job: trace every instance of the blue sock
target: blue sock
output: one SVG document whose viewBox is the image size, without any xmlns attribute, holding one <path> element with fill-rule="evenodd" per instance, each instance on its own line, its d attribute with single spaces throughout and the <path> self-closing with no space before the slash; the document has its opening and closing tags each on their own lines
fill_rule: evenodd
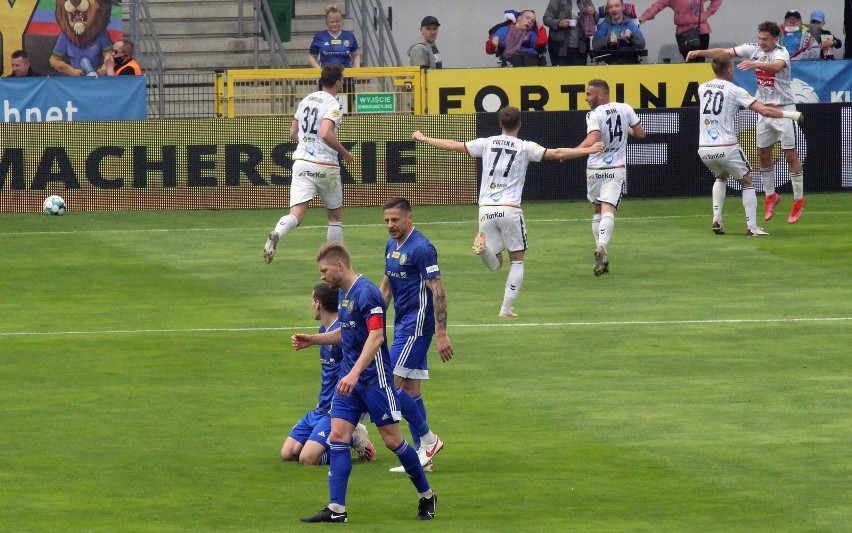
<svg viewBox="0 0 852 533">
<path fill-rule="evenodd" d="M 419 493 L 424 493 L 430 490 L 430 487 L 422 467 L 420 464 L 418 455 L 414 449 L 408 445 L 407 441 L 403 440 L 399 447 L 392 451 L 399 457 L 400 462 L 409 476 Z"/>
<path fill-rule="evenodd" d="M 328 465 L 330 461 L 329 455 L 329 451 L 327 449 L 321 456 L 319 465 Z"/>
<path fill-rule="evenodd" d="M 328 478 L 330 498 L 330 503 L 337 504 L 345 506 L 345 502 L 349 476 L 352 469 L 352 460 L 350 452 L 350 447 L 348 443 L 332 441 L 330 444 L 330 469 Z"/>
<path fill-rule="evenodd" d="M 411 396 L 405 391 L 401 389 L 396 389 L 397 402 L 403 416 L 408 423 L 416 446 L 419 447 L 420 436 L 426 435 L 429 431 L 429 427 L 422 415 L 420 410 L 417 404 Z"/>
<path fill-rule="evenodd" d="M 415 396 L 413 399 L 422 418 L 426 424 L 426 431 L 428 431 L 428 425 L 425 405 L 423 400 L 422 395 Z M 415 448 L 419 450 L 420 444 L 420 435 L 414 435 L 414 431 L 412 431 L 413 441 Z"/>
</svg>

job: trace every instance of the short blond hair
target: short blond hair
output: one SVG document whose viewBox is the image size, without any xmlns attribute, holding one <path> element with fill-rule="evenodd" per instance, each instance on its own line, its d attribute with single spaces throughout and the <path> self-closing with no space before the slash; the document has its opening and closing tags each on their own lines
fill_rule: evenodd
<svg viewBox="0 0 852 533">
<path fill-rule="evenodd" d="M 321 261 L 331 261 L 329 262 L 339 261 L 351 269 L 351 256 L 347 247 L 341 241 L 330 241 L 323 244 L 318 251 L 316 258 L 317 264 Z"/>
<path fill-rule="evenodd" d="M 326 20 L 331 14 L 340 14 L 342 17 L 342 13 L 338 7 L 339 6 L 332 4 L 334 5 L 328 5 L 325 10 L 325 16 Z"/>
</svg>

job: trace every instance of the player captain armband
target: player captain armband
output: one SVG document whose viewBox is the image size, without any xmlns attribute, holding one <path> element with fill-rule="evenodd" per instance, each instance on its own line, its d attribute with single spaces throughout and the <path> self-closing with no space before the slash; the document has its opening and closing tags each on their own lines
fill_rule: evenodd
<svg viewBox="0 0 852 533">
<path fill-rule="evenodd" d="M 798 121 L 801 115 L 801 112 L 795 111 L 782 111 L 783 117 L 794 121 Z"/>
</svg>

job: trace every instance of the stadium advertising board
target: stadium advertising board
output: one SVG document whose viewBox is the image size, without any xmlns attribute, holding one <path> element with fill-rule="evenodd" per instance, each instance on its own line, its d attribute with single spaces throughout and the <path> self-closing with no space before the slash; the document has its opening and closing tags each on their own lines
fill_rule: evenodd
<svg viewBox="0 0 852 533">
<path fill-rule="evenodd" d="M 700 84 L 714 76 L 709 64 L 684 64 L 678 65 L 644 65 L 569 67 L 501 69 L 431 69 L 427 77 L 427 106 L 430 111 L 445 114 L 460 114 L 482 112 L 495 112 L 505 105 L 513 105 L 523 111 L 557 111 L 590 109 L 584 100 L 586 83 L 591 79 L 604 78 L 610 84 L 613 100 L 625 102 L 637 108 L 671 108 L 697 106 L 697 89 Z"/>
<path fill-rule="evenodd" d="M 55 193 L 65 198 L 70 210 L 282 208 L 288 205 L 294 143 L 287 139 L 291 117 L 282 115 L 233 119 L 25 123 L 0 124 L 0 212 L 41 212 L 43 198 Z M 476 202 L 479 162 L 462 153 L 441 151 L 410 139 L 415 128 L 435 137 L 463 140 L 499 134 L 496 113 L 481 113 L 473 115 L 433 115 L 365 114 L 345 117 L 338 136 L 355 157 L 354 163 L 342 165 L 345 205 L 379 205 L 391 195 L 404 195 L 416 204 L 471 204 Z M 691 109 L 639 110 L 648 135 L 645 139 L 628 143 L 628 197 L 708 196 L 714 178 L 697 157 L 698 113 Z M 807 120 L 798 138 L 807 191 L 835 191 L 852 189 L 852 149 L 845 140 L 852 137 L 852 104 L 802 105 Z M 585 199 L 584 160 L 530 164 L 524 198 L 530 200 Z M 523 112 L 521 136 L 547 147 L 576 146 L 585 137 L 585 111 Z M 754 169 L 758 168 L 753 111 L 742 111 L 740 142 Z M 776 185 L 782 190 L 790 188 L 785 158 L 778 152 L 775 169 Z M 753 171 L 756 186 L 760 187 L 760 172 Z"/>
<path fill-rule="evenodd" d="M 843 60 L 835 61 L 797 61 L 792 63 L 792 90 L 797 103 L 823 103 L 852 102 L 852 72 L 849 61 Z M 757 86 L 756 77 L 753 71 L 743 71 L 735 70 L 733 82 L 756 95 Z"/>
<path fill-rule="evenodd" d="M 142 120 L 147 118 L 146 79 L 142 76 L 117 76 L 104 78 L 84 77 L 36 77 L 0 79 L 0 121 L 5 122 L 101 121 L 108 120 Z"/>
</svg>

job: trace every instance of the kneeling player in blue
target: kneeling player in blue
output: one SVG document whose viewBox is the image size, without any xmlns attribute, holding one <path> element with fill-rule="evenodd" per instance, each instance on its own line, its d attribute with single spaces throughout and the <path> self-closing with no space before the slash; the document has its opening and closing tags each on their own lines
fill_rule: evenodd
<svg viewBox="0 0 852 533">
<path fill-rule="evenodd" d="M 417 519 L 429 520 L 434 518 L 437 499 L 429 484 L 417 453 L 403 438 L 398 424 L 401 416 L 396 403 L 396 391 L 391 381 L 392 369 L 385 337 L 384 299 L 378 287 L 352 270 L 350 252 L 342 243 L 333 241 L 322 245 L 316 257 L 321 277 L 330 287 L 339 289 L 338 306 L 340 328 L 320 334 L 296 334 L 291 338 L 295 349 L 303 349 L 315 344 L 340 345 L 343 353 L 338 383 L 333 396 L 331 412 L 330 461 L 329 483 L 330 503 L 318 513 L 301 519 L 305 522 L 347 522 L 346 501 L 348 480 L 352 470 L 352 460 L 349 450 L 349 443 L 356 425 L 364 413 L 369 413 L 386 446 L 396 454 L 417 491 L 419 498 Z"/>
<path fill-rule="evenodd" d="M 328 441 L 331 425 L 329 413 L 334 390 L 336 386 L 342 353 L 339 346 L 320 345 L 321 387 L 316 407 L 307 413 L 294 425 L 281 449 L 281 456 L 284 461 L 299 461 L 305 465 L 326 465 L 329 461 L 328 452 L 330 448 Z M 321 322 L 319 334 L 339 328 L 337 308 L 337 290 L 330 288 L 326 283 L 320 283 L 313 288 L 311 299 L 314 319 Z M 358 424 L 354 431 L 350 445 L 360 460 L 371 461 L 375 458 L 375 450 L 364 425 Z"/>
</svg>

